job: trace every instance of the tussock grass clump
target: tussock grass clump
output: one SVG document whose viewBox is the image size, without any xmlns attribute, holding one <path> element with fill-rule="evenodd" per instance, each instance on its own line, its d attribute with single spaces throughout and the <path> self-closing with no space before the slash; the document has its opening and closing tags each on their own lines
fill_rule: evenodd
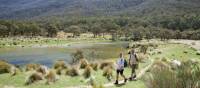
<svg viewBox="0 0 200 88">
<path fill-rule="evenodd" d="M 0 74 L 7 73 L 11 72 L 10 71 L 11 65 L 5 61 L 0 60 Z"/>
<path fill-rule="evenodd" d="M 62 75 L 63 68 L 62 70 L 62 68 L 58 68 L 57 70 L 56 68 L 56 74 L 58 75 Z"/>
<path fill-rule="evenodd" d="M 53 67 L 55 69 L 61 68 L 62 69 L 66 69 L 67 68 L 66 64 L 64 60 L 60 60 L 56 61 Z"/>
<path fill-rule="evenodd" d="M 44 79 L 43 75 L 40 73 L 34 72 L 36 73 L 31 74 L 26 81 L 25 85 L 29 85 L 33 83 L 37 82 Z"/>
<path fill-rule="evenodd" d="M 46 84 L 55 83 L 58 79 L 57 75 L 56 75 L 55 71 L 52 70 L 51 69 L 45 78 L 46 78 Z"/>
<path fill-rule="evenodd" d="M 83 74 L 84 78 L 89 78 L 91 76 L 92 72 L 92 68 L 89 64 L 84 70 Z"/>
<path fill-rule="evenodd" d="M 158 60 L 154 61 L 154 62 L 152 66 L 151 70 L 157 70 L 170 69 L 171 68 L 168 62 L 166 62 L 161 60 Z"/>
<path fill-rule="evenodd" d="M 48 67 L 42 65 L 40 66 L 35 70 L 38 72 L 43 74 L 44 75 L 48 73 Z"/>
<path fill-rule="evenodd" d="M 81 59 L 79 63 L 80 65 L 81 70 L 82 69 L 86 68 L 89 64 L 89 62 L 85 59 Z"/>
<path fill-rule="evenodd" d="M 106 77 L 110 82 L 113 77 L 113 71 L 112 67 L 108 66 L 104 68 L 103 71 L 103 76 Z"/>
<path fill-rule="evenodd" d="M 67 75 L 74 77 L 74 76 L 78 76 L 79 74 L 79 72 L 77 68 L 75 67 L 71 67 L 73 68 L 67 69 L 66 74 Z"/>
<path fill-rule="evenodd" d="M 200 88 L 200 84 L 199 82 L 200 76 L 199 72 L 200 74 L 200 64 L 195 62 L 195 64 L 193 61 L 189 60 L 190 61 L 185 61 L 180 65 L 178 69 L 173 70 L 166 68 L 161 69 L 163 70 L 153 70 L 151 71 L 149 77 L 148 75 L 146 83 L 148 88 Z"/>
<path fill-rule="evenodd" d="M 90 65 L 93 69 L 93 70 L 97 71 L 99 66 L 99 64 L 97 63 L 91 63 Z"/>
<path fill-rule="evenodd" d="M 32 71 L 38 69 L 40 65 L 38 64 L 27 64 L 25 68 L 26 71 Z"/>
<path fill-rule="evenodd" d="M 114 63 L 111 61 L 103 61 L 105 62 L 101 62 L 100 67 L 100 69 L 104 69 L 104 67 L 109 67 L 113 68 Z"/>
</svg>

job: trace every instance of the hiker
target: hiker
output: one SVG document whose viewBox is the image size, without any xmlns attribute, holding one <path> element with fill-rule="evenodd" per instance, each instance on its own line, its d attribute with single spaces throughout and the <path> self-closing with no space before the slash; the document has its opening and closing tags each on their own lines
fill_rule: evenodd
<svg viewBox="0 0 200 88">
<path fill-rule="evenodd" d="M 133 48 L 130 52 L 129 63 L 130 68 L 132 69 L 131 76 L 129 79 L 130 80 L 132 80 L 136 78 L 136 74 L 135 70 L 137 69 L 138 65 L 138 59 L 134 49 Z"/>
<path fill-rule="evenodd" d="M 115 84 L 118 84 L 119 73 L 124 79 L 125 84 L 127 80 L 124 74 L 123 73 L 124 69 L 124 65 L 125 59 L 124 60 L 123 55 L 124 54 L 120 53 L 120 56 L 118 60 L 117 61 L 117 67 L 116 71 L 117 75 L 116 76 L 116 80 Z"/>
</svg>

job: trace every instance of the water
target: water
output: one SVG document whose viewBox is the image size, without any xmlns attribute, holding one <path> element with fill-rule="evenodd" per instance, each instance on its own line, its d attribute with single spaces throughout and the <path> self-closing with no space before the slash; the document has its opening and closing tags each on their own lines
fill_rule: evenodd
<svg viewBox="0 0 200 88">
<path fill-rule="evenodd" d="M 83 51 L 85 58 L 90 59 L 88 60 L 100 59 L 117 58 L 119 53 L 121 52 L 125 52 L 125 48 L 127 45 L 127 43 L 99 43 L 91 44 L 87 43 L 89 44 L 76 44 L 66 47 L 43 48 L 0 48 L 0 60 L 5 60 L 12 64 L 20 65 L 24 65 L 30 63 L 36 63 L 45 65 L 50 66 L 52 66 L 53 63 L 58 60 L 64 60 L 69 63 L 72 59 L 71 57 L 71 53 L 73 53 L 77 50 L 79 49 Z"/>
</svg>

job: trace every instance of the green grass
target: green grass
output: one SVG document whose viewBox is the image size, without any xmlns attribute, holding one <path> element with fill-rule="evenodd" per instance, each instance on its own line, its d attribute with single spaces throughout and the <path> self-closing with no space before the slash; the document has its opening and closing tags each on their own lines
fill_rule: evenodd
<svg viewBox="0 0 200 88">
<path fill-rule="evenodd" d="M 168 59 L 174 59 L 183 60 L 194 59 L 198 59 L 198 60 L 200 59 L 200 55 L 196 55 L 197 51 L 196 50 L 192 48 L 187 45 L 181 44 L 165 44 L 161 45 L 157 48 L 163 52 L 161 54 L 153 55 L 152 58 L 158 58 L 156 57 L 162 58 L 164 57 Z M 184 51 L 186 51 L 189 53 L 184 53 Z"/>
<path fill-rule="evenodd" d="M 54 46 L 69 45 L 76 43 L 84 43 L 93 42 L 91 43 L 96 42 L 108 42 L 111 40 L 106 40 L 102 38 L 69 38 L 65 39 L 53 38 L 30 38 L 32 39 L 28 38 L 0 38 L 0 47 L 20 47 L 18 46 L 28 47 L 37 46 L 35 45 L 40 46 L 46 45 L 49 46 Z"/>
</svg>

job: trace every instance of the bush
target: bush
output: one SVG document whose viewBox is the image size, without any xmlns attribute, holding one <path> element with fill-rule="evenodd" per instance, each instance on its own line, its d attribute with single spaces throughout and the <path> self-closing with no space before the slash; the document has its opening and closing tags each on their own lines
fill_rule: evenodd
<svg viewBox="0 0 200 88">
<path fill-rule="evenodd" d="M 81 50 L 77 50 L 76 52 L 71 54 L 73 61 L 72 59 L 72 64 L 76 63 L 80 60 L 84 58 L 83 52 Z"/>
<path fill-rule="evenodd" d="M 77 68 L 73 67 L 71 68 L 66 71 L 66 75 L 72 76 L 72 77 L 80 75 L 79 74 L 79 72 Z"/>
<path fill-rule="evenodd" d="M 56 62 L 53 67 L 55 69 L 59 69 L 57 68 L 62 69 L 66 69 L 67 68 L 66 64 L 64 60 L 60 60 L 56 61 Z"/>
<path fill-rule="evenodd" d="M 91 76 L 92 72 L 92 67 L 88 65 L 87 67 L 86 65 L 86 69 L 85 67 L 83 74 L 84 78 L 89 78 Z"/>
<path fill-rule="evenodd" d="M 87 67 L 88 65 L 88 61 L 85 59 L 81 59 L 79 63 L 80 63 L 80 68 L 83 69 Z"/>
<path fill-rule="evenodd" d="M 98 65 L 99 67 L 98 63 L 91 63 L 90 65 L 93 69 L 93 70 L 97 71 L 98 69 Z"/>
<path fill-rule="evenodd" d="M 140 48 L 140 52 L 146 54 L 146 53 L 148 49 L 148 45 L 142 45 Z"/>
<path fill-rule="evenodd" d="M 113 77 L 113 71 L 112 67 L 108 66 L 104 68 L 103 71 L 103 76 L 106 77 L 110 82 Z"/>
<path fill-rule="evenodd" d="M 113 65 L 114 63 L 110 61 L 103 61 L 105 62 L 101 62 L 100 67 L 100 69 L 104 69 L 104 67 L 110 66 L 108 67 L 113 67 Z"/>
<path fill-rule="evenodd" d="M 4 61 L 0 60 L 0 74 L 7 73 L 11 72 L 10 71 L 10 69 L 11 65 L 8 63 Z"/>
</svg>

